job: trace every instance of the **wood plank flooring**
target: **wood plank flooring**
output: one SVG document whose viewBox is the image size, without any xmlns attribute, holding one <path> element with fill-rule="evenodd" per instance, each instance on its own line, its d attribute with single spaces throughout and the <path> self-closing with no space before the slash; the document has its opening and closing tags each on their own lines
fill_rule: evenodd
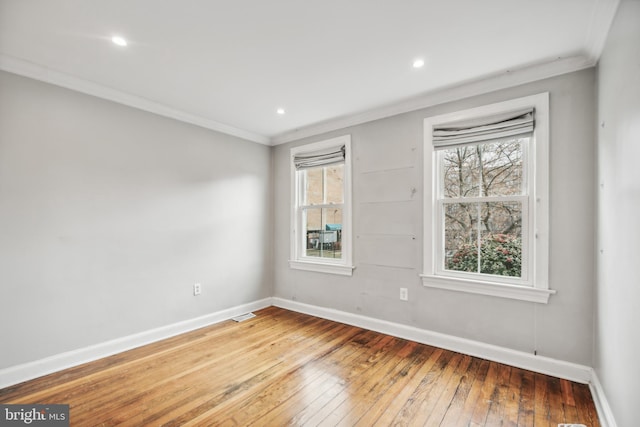
<svg viewBox="0 0 640 427">
<path fill-rule="evenodd" d="M 316 426 L 385 426 L 389 425 L 428 426 L 556 426 L 560 423 L 579 423 L 593 427 L 600 426 L 588 386 L 389 336 L 273 307 L 256 312 L 257 317 L 240 323 L 228 321 L 1 390 L 0 403 L 69 403 L 71 426 L 278 426 L 293 425 Z"/>
</svg>

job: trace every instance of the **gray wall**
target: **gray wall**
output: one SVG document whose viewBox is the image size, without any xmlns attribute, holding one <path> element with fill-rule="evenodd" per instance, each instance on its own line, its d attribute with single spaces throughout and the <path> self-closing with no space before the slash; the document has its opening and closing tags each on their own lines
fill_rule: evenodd
<svg viewBox="0 0 640 427">
<path fill-rule="evenodd" d="M 528 352 L 536 350 L 541 355 L 591 366 L 593 342 L 593 300 L 595 281 L 595 123 L 595 69 L 589 69 L 517 87 L 384 119 L 279 146 L 274 149 L 275 256 L 274 263 L 275 296 L 301 302 L 350 312 Z M 423 118 L 537 93 L 550 91 L 551 134 L 550 149 L 550 287 L 558 291 L 546 305 L 423 287 L 418 276 L 422 271 L 422 176 L 431 170 L 423 171 Z M 354 259 L 356 270 L 351 278 L 288 269 L 290 201 L 288 153 L 292 146 L 343 134 L 351 134 L 353 155 Z M 399 301 L 399 287 L 409 288 L 409 302 Z"/>
<path fill-rule="evenodd" d="M 225 308 L 271 296 L 271 148 L 0 71 L 0 369 L 210 313 Z M 202 296 L 192 297 L 192 285 L 198 281 L 203 287 Z"/>
<path fill-rule="evenodd" d="M 598 95 L 599 118 L 598 153 L 599 163 L 598 268 L 596 340 L 594 366 L 619 426 L 638 426 L 638 381 L 640 374 L 640 183 L 640 1 L 621 1 L 598 67 L 599 91 Z"/>
</svg>

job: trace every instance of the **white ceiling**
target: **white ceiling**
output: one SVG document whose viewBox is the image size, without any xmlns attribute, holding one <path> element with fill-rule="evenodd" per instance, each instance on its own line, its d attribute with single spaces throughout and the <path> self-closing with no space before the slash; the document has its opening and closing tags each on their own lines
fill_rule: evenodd
<svg viewBox="0 0 640 427">
<path fill-rule="evenodd" d="M 267 144 L 282 141 L 304 129 L 342 120 L 398 105 L 449 88 L 527 68 L 556 63 L 553 73 L 595 65 L 619 0 L 163 0 L 0 0 L 0 64 L 1 68 Z M 116 34 L 124 36 L 130 44 L 124 48 L 114 45 L 109 39 Z M 427 62 L 422 69 L 414 69 L 411 62 L 419 56 Z M 286 115 L 275 114 L 279 107 L 287 109 Z"/>
</svg>

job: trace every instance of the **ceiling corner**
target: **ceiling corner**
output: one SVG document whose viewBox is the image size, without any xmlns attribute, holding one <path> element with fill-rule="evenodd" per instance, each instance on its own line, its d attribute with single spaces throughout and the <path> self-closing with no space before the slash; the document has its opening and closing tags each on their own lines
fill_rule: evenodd
<svg viewBox="0 0 640 427">
<path fill-rule="evenodd" d="M 394 103 L 360 112 L 331 119 L 281 133 L 271 137 L 271 145 L 278 145 L 321 134 L 400 114 L 491 92 L 588 68 L 595 66 L 597 62 L 584 55 L 578 55 L 555 59 L 479 77 L 469 81 L 437 90 L 431 91 Z"/>
<path fill-rule="evenodd" d="M 0 70 L 12 73 L 86 94 L 173 119 L 264 145 L 272 145 L 270 138 L 266 136 L 211 120 L 146 99 L 64 73 L 27 61 L 0 53 Z"/>
<path fill-rule="evenodd" d="M 587 55 L 593 64 L 597 64 L 605 44 L 610 29 L 618 9 L 620 0 L 596 0 L 592 12 L 591 18 L 585 43 Z"/>
</svg>

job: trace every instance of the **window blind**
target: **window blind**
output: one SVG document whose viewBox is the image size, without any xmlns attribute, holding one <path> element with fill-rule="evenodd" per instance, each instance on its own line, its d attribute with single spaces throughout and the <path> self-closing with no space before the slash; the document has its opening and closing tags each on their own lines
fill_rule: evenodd
<svg viewBox="0 0 640 427">
<path fill-rule="evenodd" d="M 296 154 L 293 159 L 296 170 L 300 170 L 330 165 L 345 162 L 345 146 L 341 145 L 320 151 Z"/>
<path fill-rule="evenodd" d="M 469 144 L 532 133 L 534 129 L 534 108 L 527 108 L 529 109 L 515 111 L 492 116 L 448 123 L 434 126 L 432 133 L 432 142 L 435 149 L 444 149 Z"/>
</svg>

